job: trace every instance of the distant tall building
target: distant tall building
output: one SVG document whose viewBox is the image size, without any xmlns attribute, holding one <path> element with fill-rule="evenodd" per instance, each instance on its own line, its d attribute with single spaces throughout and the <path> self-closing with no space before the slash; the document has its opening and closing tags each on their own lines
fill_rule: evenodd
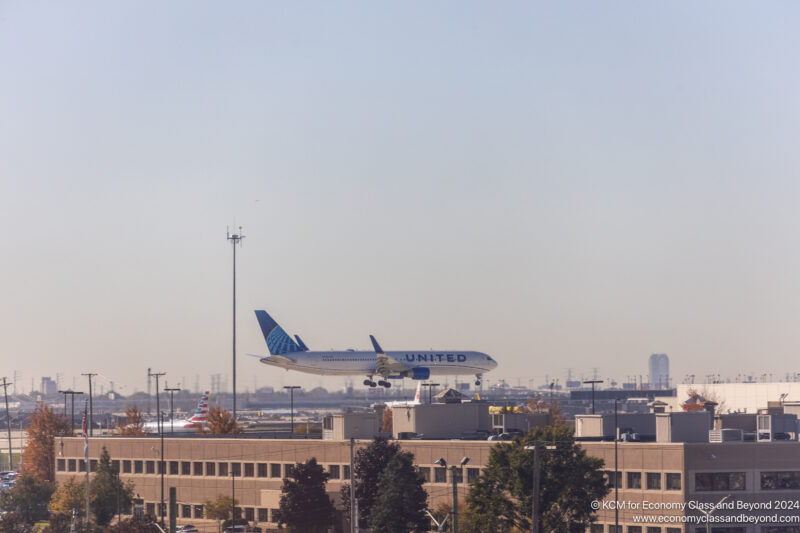
<svg viewBox="0 0 800 533">
<path fill-rule="evenodd" d="M 651 389 L 664 389 L 669 388 L 670 384 L 669 369 L 669 357 L 665 354 L 652 354 L 649 359 L 649 384 Z"/>
<path fill-rule="evenodd" d="M 41 382 L 41 391 L 40 391 L 42 395 L 56 395 L 58 388 L 56 381 L 55 381 L 49 377 L 42 377 Z"/>
</svg>

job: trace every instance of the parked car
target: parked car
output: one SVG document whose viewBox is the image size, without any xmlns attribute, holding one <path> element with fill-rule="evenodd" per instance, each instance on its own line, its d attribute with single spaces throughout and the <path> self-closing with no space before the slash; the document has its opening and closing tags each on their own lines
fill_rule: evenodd
<svg viewBox="0 0 800 533">
<path fill-rule="evenodd" d="M 193 525 L 189 524 L 184 524 L 186 525 L 181 525 L 176 527 L 176 533 L 199 533 L 197 528 Z"/>
</svg>

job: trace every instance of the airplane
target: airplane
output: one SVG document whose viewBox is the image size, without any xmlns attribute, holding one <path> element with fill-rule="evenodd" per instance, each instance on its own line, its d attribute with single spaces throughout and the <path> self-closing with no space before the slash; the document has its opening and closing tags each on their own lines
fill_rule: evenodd
<svg viewBox="0 0 800 533">
<path fill-rule="evenodd" d="M 482 352 L 457 350 L 425 351 L 414 350 L 385 352 L 372 334 L 370 338 L 373 347 L 373 351 L 312 351 L 296 336 L 297 342 L 288 335 L 266 311 L 256 309 L 255 313 L 270 353 L 267 357 L 249 354 L 260 359 L 261 363 L 289 370 L 322 375 L 367 375 L 363 384 L 372 387 L 381 386 L 387 388 L 391 387 L 390 379 L 410 378 L 416 380 L 427 380 L 433 375 L 475 375 L 478 387 L 484 373 L 497 367 L 497 363 L 488 355 Z M 381 378 L 377 383 L 372 378 L 377 375 Z"/>
<path fill-rule="evenodd" d="M 391 401 L 384 402 L 387 407 L 401 407 L 417 405 L 421 404 L 421 388 L 422 382 L 419 382 L 417 386 L 416 392 L 413 400 L 409 400 Z"/>
<path fill-rule="evenodd" d="M 206 391 L 202 396 L 192 416 L 188 419 L 171 421 L 166 419 L 162 421 L 162 429 L 164 433 L 195 432 L 207 423 L 209 391 Z M 142 428 L 145 432 L 152 433 L 159 433 L 158 421 L 152 421 L 144 424 Z"/>
</svg>

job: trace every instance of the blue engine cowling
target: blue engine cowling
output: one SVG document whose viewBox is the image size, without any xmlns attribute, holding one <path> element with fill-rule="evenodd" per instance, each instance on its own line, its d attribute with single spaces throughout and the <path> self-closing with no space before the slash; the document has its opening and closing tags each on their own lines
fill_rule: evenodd
<svg viewBox="0 0 800 533">
<path fill-rule="evenodd" d="M 426 380 L 430 378 L 430 369 L 422 367 L 413 367 L 407 375 L 412 379 L 417 380 Z"/>
</svg>

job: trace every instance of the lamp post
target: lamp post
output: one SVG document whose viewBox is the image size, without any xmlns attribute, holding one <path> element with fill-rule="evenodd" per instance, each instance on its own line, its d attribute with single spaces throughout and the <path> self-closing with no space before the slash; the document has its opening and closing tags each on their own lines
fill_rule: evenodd
<svg viewBox="0 0 800 533">
<path fill-rule="evenodd" d="M 241 240 L 246 237 L 242 233 L 242 229 L 239 225 L 239 234 L 231 234 L 227 231 L 227 240 L 231 242 L 233 253 L 233 314 L 232 321 L 233 325 L 232 342 L 233 364 L 233 384 L 232 388 L 233 398 L 233 405 L 232 414 L 235 421 L 236 417 L 236 252 L 237 244 L 241 247 Z"/>
<path fill-rule="evenodd" d="M 469 457 L 463 457 L 458 466 L 454 465 L 451 465 L 452 496 L 452 514 L 453 518 L 452 522 L 453 526 L 453 533 L 458 533 L 458 491 L 457 484 L 458 480 L 456 475 L 457 469 L 463 469 L 464 466 L 469 463 L 470 459 Z M 443 458 L 439 458 L 433 463 L 439 465 L 443 468 L 447 469 L 447 461 Z M 442 524 L 443 527 L 444 522 Z"/>
<path fill-rule="evenodd" d="M 300 389 L 300 386 L 284 386 L 283 388 L 289 390 L 290 394 L 290 410 L 291 430 L 290 438 L 293 438 L 294 428 L 294 424 L 293 401 L 293 393 L 295 389 Z"/>
<path fill-rule="evenodd" d="M 542 441 L 536 440 L 532 446 L 525 446 L 525 449 L 534 452 L 534 460 L 532 477 L 533 487 L 532 485 L 531 533 L 541 533 L 541 525 L 539 504 L 540 494 L 540 461 L 541 463 L 540 453 L 542 448 L 549 450 L 555 450 L 557 446 L 553 445 L 542 446 Z"/>
<path fill-rule="evenodd" d="M 174 411 L 173 407 L 174 403 L 174 393 L 182 390 L 179 388 L 167 388 L 165 387 L 164 391 L 170 393 L 170 415 L 171 429 L 170 433 L 173 434 L 174 432 Z"/>
<path fill-rule="evenodd" d="M 423 387 L 427 387 L 429 391 L 429 402 L 427 403 L 431 404 L 432 402 L 432 388 L 441 385 L 438 383 L 424 383 L 420 385 Z"/>
<path fill-rule="evenodd" d="M 88 422 L 89 432 L 89 436 L 93 436 L 93 405 L 92 382 L 92 377 L 98 375 L 95 373 L 90 373 L 84 373 L 81 375 L 87 376 L 89 381 L 89 415 Z"/>
<path fill-rule="evenodd" d="M 618 443 L 619 437 L 618 414 L 618 406 L 619 398 L 614 398 L 614 424 L 615 428 L 614 441 L 614 477 L 615 499 L 615 533 L 618 533 L 619 525 L 619 516 L 618 503 L 619 499 L 618 495 L 619 487 L 618 456 Z"/>
<path fill-rule="evenodd" d="M 603 380 L 586 380 L 582 382 L 585 384 L 591 384 L 591 389 L 592 393 L 591 398 L 591 403 L 592 407 L 591 414 L 595 414 L 595 385 L 598 384 L 603 383 Z"/>
</svg>

